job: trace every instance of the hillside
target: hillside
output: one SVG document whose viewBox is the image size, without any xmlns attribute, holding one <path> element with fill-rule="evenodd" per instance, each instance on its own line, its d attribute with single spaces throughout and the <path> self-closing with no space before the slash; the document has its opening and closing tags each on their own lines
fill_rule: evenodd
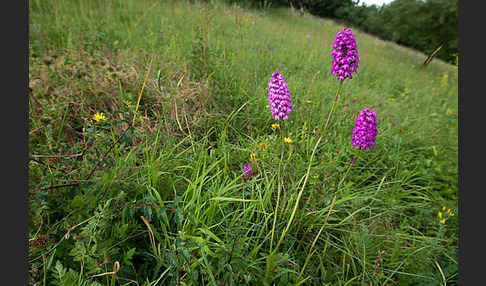
<svg viewBox="0 0 486 286">
<path fill-rule="evenodd" d="M 354 29 L 360 59 L 358 73 L 345 80 L 327 130 L 322 132 L 340 83 L 331 73 L 331 50 L 336 34 L 344 28 L 332 21 L 285 9 L 247 10 L 216 1 L 212 4 L 154 0 L 100 1 L 89 0 L 67 1 L 29 1 L 29 220 L 29 256 L 31 285 L 66 285 L 296 285 L 432 285 L 455 284 L 457 279 L 458 220 L 457 214 L 458 99 L 457 68 L 435 58 L 426 68 L 420 67 L 427 55 L 379 39 Z M 279 133 L 269 109 L 268 80 L 277 71 L 283 75 L 291 92 L 293 111 Z M 373 107 L 378 117 L 378 134 L 373 151 L 361 150 L 358 154 L 351 144 L 351 135 L 358 111 Z M 244 163 L 252 165 L 252 175 L 244 181 Z M 291 138 L 291 144 L 284 143 L 281 137 Z"/>
</svg>

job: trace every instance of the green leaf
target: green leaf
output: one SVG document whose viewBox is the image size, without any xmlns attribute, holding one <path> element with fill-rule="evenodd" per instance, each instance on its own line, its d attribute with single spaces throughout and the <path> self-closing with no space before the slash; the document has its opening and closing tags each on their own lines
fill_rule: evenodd
<svg viewBox="0 0 486 286">
<path fill-rule="evenodd" d="M 177 269 L 178 267 L 178 263 L 176 255 L 171 251 L 165 253 L 167 254 L 165 255 L 168 261 L 171 266 Z"/>
<path fill-rule="evenodd" d="M 55 272 L 56 277 L 57 278 L 55 279 L 62 280 L 66 273 L 66 269 L 65 269 L 62 264 L 58 259 L 56 262 L 55 268 L 56 274 Z"/>
<path fill-rule="evenodd" d="M 71 201 L 71 205 L 75 208 L 81 207 L 85 204 L 84 200 L 84 196 L 82 195 L 76 195 Z"/>
<path fill-rule="evenodd" d="M 131 261 L 133 257 L 133 256 L 135 253 L 136 248 L 132 248 L 127 252 L 126 252 L 123 258 L 123 260 L 124 264 L 131 265 L 133 265 Z"/>
<path fill-rule="evenodd" d="M 214 197 L 209 200 L 221 201 L 238 202 L 258 202 L 258 200 L 243 199 L 239 198 L 220 197 L 219 197 Z"/>
</svg>

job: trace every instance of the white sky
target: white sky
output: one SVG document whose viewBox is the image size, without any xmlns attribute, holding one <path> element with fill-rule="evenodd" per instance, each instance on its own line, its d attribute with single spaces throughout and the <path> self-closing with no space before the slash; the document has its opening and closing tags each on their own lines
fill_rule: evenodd
<svg viewBox="0 0 486 286">
<path fill-rule="evenodd" d="M 379 7 L 383 4 L 388 4 L 394 0 L 360 0 L 359 5 L 361 5 L 363 3 L 369 6 L 374 4 L 378 6 Z"/>
</svg>

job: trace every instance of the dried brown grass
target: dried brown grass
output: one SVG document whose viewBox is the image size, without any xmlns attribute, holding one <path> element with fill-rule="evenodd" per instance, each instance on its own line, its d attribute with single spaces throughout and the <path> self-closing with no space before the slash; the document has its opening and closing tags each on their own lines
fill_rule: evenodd
<svg viewBox="0 0 486 286">
<path fill-rule="evenodd" d="M 131 104 L 135 105 L 146 69 L 149 55 L 142 52 L 135 54 L 128 50 L 115 52 L 106 49 L 93 53 L 80 49 L 68 51 L 52 51 L 42 58 L 31 57 L 29 67 L 29 87 L 31 91 L 29 97 L 30 136 L 43 136 L 44 127 L 50 124 L 55 125 L 63 124 L 61 139 L 69 141 L 72 145 L 82 137 L 82 131 L 95 112 L 114 113 L 125 108 L 127 103 L 123 101 L 120 90 L 125 94 L 131 94 Z M 186 133 L 196 127 L 202 118 L 209 113 L 208 104 L 211 94 L 211 88 L 206 84 L 189 80 L 187 69 L 161 59 L 157 59 L 145 87 L 139 109 L 139 117 L 143 123 L 136 126 L 144 132 L 155 132 L 161 118 L 167 115 L 170 131 L 174 135 L 181 134 L 179 124 Z M 157 67 L 166 70 L 159 88 L 156 76 Z M 124 118 L 119 112 L 116 119 L 128 121 L 132 118 Z M 125 128 L 119 125 L 119 129 Z"/>
</svg>

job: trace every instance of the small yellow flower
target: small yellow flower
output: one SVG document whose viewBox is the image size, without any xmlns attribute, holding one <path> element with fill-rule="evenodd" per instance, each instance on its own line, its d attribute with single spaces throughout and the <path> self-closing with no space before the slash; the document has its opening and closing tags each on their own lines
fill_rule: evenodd
<svg viewBox="0 0 486 286">
<path fill-rule="evenodd" d="M 275 123 L 270 126 L 274 129 L 280 128 L 280 125 L 277 123 Z"/>
<path fill-rule="evenodd" d="M 446 219 L 445 218 L 441 220 L 440 221 L 441 224 L 445 224 Z"/>
<path fill-rule="evenodd" d="M 454 212 L 453 214 L 451 211 L 450 216 L 454 216 Z"/>
<path fill-rule="evenodd" d="M 451 215 L 449 214 L 451 214 L 451 210 L 449 209 L 447 209 L 447 214 Z"/>
<path fill-rule="evenodd" d="M 250 155 L 250 159 L 255 159 L 256 155 L 256 153 L 251 153 Z"/>
<path fill-rule="evenodd" d="M 284 137 L 283 141 L 286 143 L 292 143 L 293 141 L 288 137 Z"/>
<path fill-rule="evenodd" d="M 101 121 L 99 120 L 104 120 L 102 121 L 106 120 L 106 117 L 105 117 L 103 112 L 99 113 L 94 114 L 93 119 L 94 120 L 97 122 Z"/>
<path fill-rule="evenodd" d="M 442 213 L 440 210 L 438 213 L 438 217 L 442 219 Z"/>
<path fill-rule="evenodd" d="M 306 100 L 306 103 L 311 104 L 313 102 L 310 100 Z"/>
<path fill-rule="evenodd" d="M 445 205 L 444 207 L 443 205 L 442 211 L 445 211 L 446 209 Z"/>
<path fill-rule="evenodd" d="M 124 103 L 128 106 L 126 107 L 131 107 L 132 105 L 131 101 L 127 100 L 123 100 L 123 104 Z"/>
</svg>

